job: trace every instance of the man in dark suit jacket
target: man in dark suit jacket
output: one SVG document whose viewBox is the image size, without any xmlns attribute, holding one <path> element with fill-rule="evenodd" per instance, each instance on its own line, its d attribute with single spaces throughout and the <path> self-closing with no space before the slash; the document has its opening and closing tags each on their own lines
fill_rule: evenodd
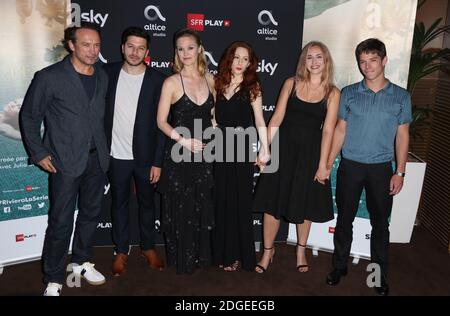
<svg viewBox="0 0 450 316">
<path fill-rule="evenodd" d="M 144 60 L 149 50 L 150 37 L 144 30 L 136 27 L 129 27 L 122 33 L 122 44 L 123 62 L 108 64 L 104 66 L 109 78 L 109 86 L 106 100 L 105 127 L 111 158 L 109 177 L 111 183 L 113 236 L 116 255 L 113 262 L 112 271 L 115 276 L 121 275 L 124 271 L 128 260 L 129 246 L 129 200 L 131 179 L 134 178 L 139 208 L 139 219 L 141 255 L 146 258 L 150 267 L 161 270 L 165 265 L 159 258 L 154 248 L 156 232 L 155 225 L 154 185 L 160 178 L 164 141 L 164 135 L 157 128 L 156 117 L 160 94 L 165 75 L 146 66 Z"/>
<path fill-rule="evenodd" d="M 23 102 L 20 118 L 23 140 L 33 163 L 50 173 L 49 181 L 50 209 L 42 256 L 44 281 L 47 285 L 44 296 L 59 296 L 65 276 L 66 268 L 65 264 L 70 244 L 75 208 L 78 196 L 78 213 L 72 248 L 72 266 L 74 275 L 85 278 L 88 282 L 95 285 L 105 283 L 105 278 L 93 266 L 89 261 L 92 256 L 92 240 L 97 224 L 97 219 L 101 211 L 101 204 L 109 159 L 106 139 L 104 131 L 104 120 L 105 98 L 108 79 L 102 68 L 95 65 L 100 50 L 100 35 L 97 26 L 90 24 L 83 24 L 79 27 L 66 28 L 64 40 L 70 55 L 63 60 L 36 73 Z M 41 136 L 41 124 L 45 120 L 45 131 L 43 140 Z"/>
</svg>

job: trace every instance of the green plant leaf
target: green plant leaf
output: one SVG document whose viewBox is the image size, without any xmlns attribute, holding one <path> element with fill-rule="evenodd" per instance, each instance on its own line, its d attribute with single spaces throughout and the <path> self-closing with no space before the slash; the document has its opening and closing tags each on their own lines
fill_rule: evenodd
<svg viewBox="0 0 450 316">
<path fill-rule="evenodd" d="M 450 49 L 446 48 L 425 48 L 427 44 L 443 34 L 450 31 L 450 25 L 438 26 L 442 23 L 442 18 L 437 18 L 427 29 L 422 21 L 415 23 L 413 41 L 411 51 L 411 55 L 407 88 L 412 96 L 416 85 L 419 80 L 437 71 L 442 71 L 447 74 L 450 74 Z M 423 139 L 422 132 L 424 127 L 427 127 L 430 123 L 429 119 L 432 112 L 430 106 L 419 106 L 412 104 L 412 121 L 410 125 L 410 136 L 415 139 L 419 138 Z M 427 0 L 418 0 L 417 9 L 419 10 Z"/>
</svg>

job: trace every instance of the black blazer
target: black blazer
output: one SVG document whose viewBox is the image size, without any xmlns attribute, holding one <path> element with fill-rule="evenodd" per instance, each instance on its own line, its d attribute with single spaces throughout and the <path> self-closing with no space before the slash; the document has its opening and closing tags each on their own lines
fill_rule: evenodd
<svg viewBox="0 0 450 316">
<path fill-rule="evenodd" d="M 165 136 L 157 127 L 156 117 L 162 85 L 166 77 L 164 74 L 147 66 L 144 77 L 139 97 L 133 133 L 133 142 L 132 147 L 134 160 L 139 167 L 161 167 L 163 155 Z M 105 125 L 105 130 L 109 152 L 111 148 L 111 144 L 116 91 L 120 72 L 123 64 L 122 62 L 104 64 L 104 68 L 109 78 L 109 83 L 106 98 Z"/>
<path fill-rule="evenodd" d="M 57 171 L 72 176 L 80 176 L 86 168 L 92 139 L 94 140 L 102 170 L 107 172 L 109 159 L 109 154 L 104 129 L 104 121 L 105 99 L 108 83 L 108 79 L 101 66 L 95 65 L 96 85 L 93 97 L 89 100 L 81 79 L 70 61 L 70 56 L 66 56 L 63 60 L 36 72 L 22 104 L 20 118 L 22 138 L 32 161 L 36 164 L 48 155 L 52 156 L 52 161 Z M 45 131 L 44 138 L 41 137 L 41 124 L 45 120 Z"/>
</svg>

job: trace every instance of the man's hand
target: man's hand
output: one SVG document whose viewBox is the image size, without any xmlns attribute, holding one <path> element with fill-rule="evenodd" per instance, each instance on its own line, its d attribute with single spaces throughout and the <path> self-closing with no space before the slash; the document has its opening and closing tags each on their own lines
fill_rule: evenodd
<svg viewBox="0 0 450 316">
<path fill-rule="evenodd" d="M 395 174 L 395 175 L 392 176 L 390 182 L 390 195 L 394 195 L 398 194 L 401 190 L 403 186 L 404 178 L 399 176 Z"/>
<path fill-rule="evenodd" d="M 150 183 L 153 184 L 157 183 L 159 181 L 161 173 L 161 168 L 152 166 L 150 170 Z"/>
<path fill-rule="evenodd" d="M 316 181 L 323 185 L 325 185 L 325 182 L 329 179 L 331 171 L 331 169 L 328 169 L 324 166 L 320 166 L 316 172 L 314 179 L 314 181 Z"/>
<path fill-rule="evenodd" d="M 56 173 L 57 171 L 55 167 L 54 166 L 51 161 L 52 159 L 52 157 L 50 155 L 39 161 L 38 165 L 44 169 L 46 171 L 50 173 Z"/>
</svg>

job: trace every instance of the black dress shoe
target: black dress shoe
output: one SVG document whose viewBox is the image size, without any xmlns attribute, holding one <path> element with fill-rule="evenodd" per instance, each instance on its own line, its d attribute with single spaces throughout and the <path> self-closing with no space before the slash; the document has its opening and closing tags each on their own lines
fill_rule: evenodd
<svg viewBox="0 0 450 316">
<path fill-rule="evenodd" d="M 380 287 L 375 287 L 375 291 L 378 295 L 383 296 L 387 296 L 389 293 L 389 286 L 385 278 L 382 278 L 381 282 Z"/>
<path fill-rule="evenodd" d="M 335 286 L 336 285 L 340 282 L 340 278 L 347 275 L 347 269 L 334 269 L 327 275 L 326 282 L 327 284 L 331 286 Z"/>
</svg>

